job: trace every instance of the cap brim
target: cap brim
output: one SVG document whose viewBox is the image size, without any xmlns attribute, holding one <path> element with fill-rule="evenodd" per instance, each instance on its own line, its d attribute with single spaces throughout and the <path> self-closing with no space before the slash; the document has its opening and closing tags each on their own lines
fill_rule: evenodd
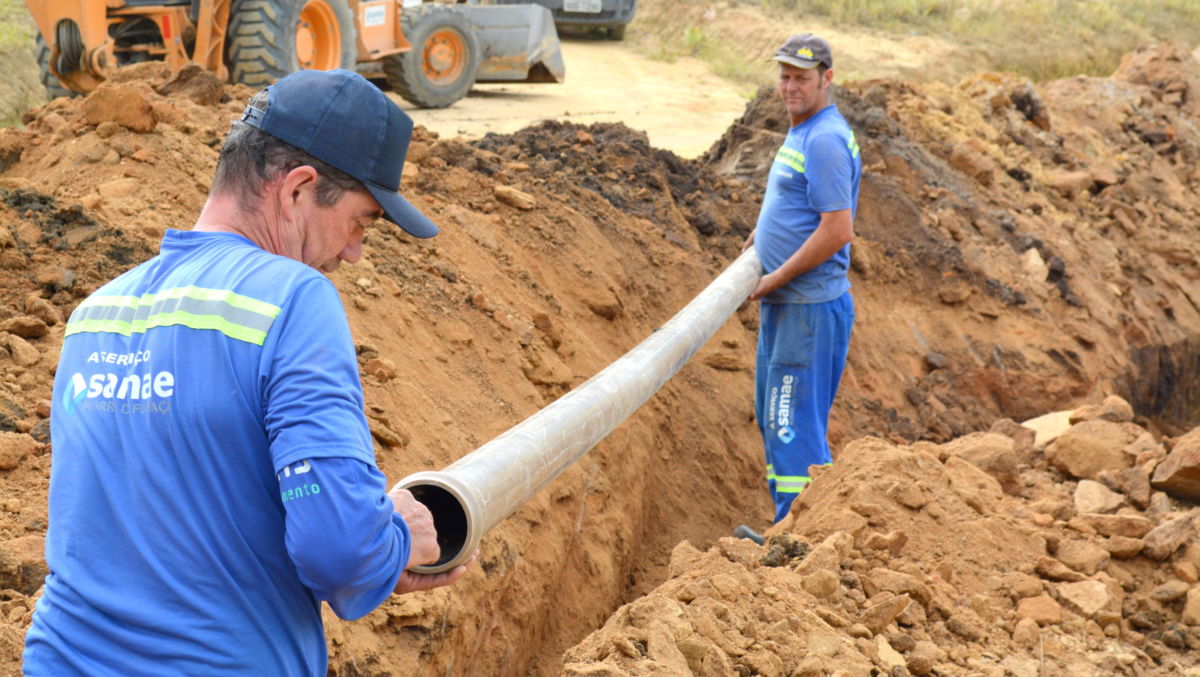
<svg viewBox="0 0 1200 677">
<path fill-rule="evenodd" d="M 439 233 L 438 227 L 397 192 L 389 190 L 368 182 L 364 182 L 365 186 L 378 203 L 384 212 L 384 217 L 398 226 L 408 233 L 419 238 L 431 238 Z"/>
<path fill-rule="evenodd" d="M 807 60 L 789 56 L 774 56 L 772 60 L 784 63 L 803 69 L 811 69 L 821 65 L 820 60 Z"/>
</svg>

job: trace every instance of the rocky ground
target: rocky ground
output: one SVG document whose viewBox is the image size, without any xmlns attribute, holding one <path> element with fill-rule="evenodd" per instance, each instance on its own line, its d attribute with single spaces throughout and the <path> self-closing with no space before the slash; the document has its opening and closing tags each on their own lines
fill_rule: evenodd
<svg viewBox="0 0 1200 677">
<path fill-rule="evenodd" d="M 1098 404 L 1022 426 L 1009 420 L 945 444 L 899 445 L 874 437 L 847 444 L 835 464 L 816 478 L 787 519 L 772 529 L 765 548 L 728 537 L 703 553 L 685 541 L 674 549 L 667 583 L 614 613 L 605 626 L 566 653 L 565 674 L 576 675 L 965 675 L 1199 675 L 1195 650 L 1200 647 L 1200 546 L 1194 502 L 1200 497 L 1200 429 L 1165 444 L 1131 421 L 1132 408 L 1115 395 Z"/>
<path fill-rule="evenodd" d="M 866 163 L 852 273 L 859 319 L 831 433 L 838 461 L 818 477 L 766 548 L 722 538 L 739 521 L 766 528 L 769 510 L 751 404 L 755 309 L 748 305 L 634 417 L 484 540 L 479 564 L 455 588 L 393 599 L 356 624 L 329 620 L 331 674 L 873 674 L 1182 674 L 1196 667 L 1199 546 L 1195 511 L 1200 415 L 1200 199 L 1200 61 L 1176 44 L 1131 53 L 1111 78 L 1076 78 L 1037 85 L 1006 75 L 981 74 L 953 86 L 880 80 L 847 84 L 839 104 L 856 129 Z M 402 188 L 445 229 L 436 240 L 416 242 L 380 225 L 370 230 L 362 263 L 335 274 L 355 333 L 379 462 L 391 478 L 446 465 L 584 381 L 665 322 L 732 259 L 755 220 L 762 179 L 783 130 L 783 113 L 767 91 L 701 161 L 683 161 L 623 125 L 550 123 L 464 145 L 419 132 Z M 96 286 L 152 254 L 165 227 L 187 228 L 202 203 L 221 140 L 250 91 L 148 64 L 126 70 L 92 95 L 29 110 L 24 129 L 0 129 L 0 477 L 0 674 L 18 674 L 21 639 L 43 574 L 50 385 L 64 317 Z"/>
</svg>

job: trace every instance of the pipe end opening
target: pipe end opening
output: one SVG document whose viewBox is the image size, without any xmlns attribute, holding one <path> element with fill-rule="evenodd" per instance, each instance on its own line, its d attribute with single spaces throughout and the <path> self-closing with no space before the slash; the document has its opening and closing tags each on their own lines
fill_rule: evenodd
<svg viewBox="0 0 1200 677">
<path fill-rule="evenodd" d="M 441 557 L 436 563 L 427 566 L 435 567 L 448 563 L 460 554 L 465 546 L 468 533 L 468 522 L 466 510 L 454 494 L 442 487 L 428 484 L 420 484 L 407 487 L 414 497 L 432 512 Z"/>
</svg>

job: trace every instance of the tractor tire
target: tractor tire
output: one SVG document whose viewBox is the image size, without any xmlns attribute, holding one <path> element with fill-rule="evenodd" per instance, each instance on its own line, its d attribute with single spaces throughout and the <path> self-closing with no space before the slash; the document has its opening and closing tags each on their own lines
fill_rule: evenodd
<svg viewBox="0 0 1200 677">
<path fill-rule="evenodd" d="M 612 26 L 607 28 L 607 39 L 615 41 L 619 41 L 625 39 L 626 29 L 626 25 L 623 24 L 618 26 Z"/>
<path fill-rule="evenodd" d="M 45 88 L 47 101 L 60 97 L 75 97 L 79 94 L 65 87 L 50 71 L 48 67 L 51 51 L 39 31 L 35 38 L 36 52 L 36 57 L 40 72 L 40 80 Z"/>
<path fill-rule="evenodd" d="M 233 81 L 255 87 L 265 86 L 293 72 L 304 69 L 327 70 L 338 68 L 353 69 L 357 59 L 356 31 L 353 13 L 345 0 L 240 0 L 231 11 L 226 49 L 226 61 Z"/>
<path fill-rule="evenodd" d="M 382 64 L 389 88 L 406 100 L 422 108 L 444 108 L 464 97 L 474 84 L 480 60 L 480 49 L 471 22 L 464 14 L 447 6 L 425 5 L 418 8 L 406 9 L 401 17 L 404 35 L 412 45 L 412 50 L 384 58 Z"/>
</svg>

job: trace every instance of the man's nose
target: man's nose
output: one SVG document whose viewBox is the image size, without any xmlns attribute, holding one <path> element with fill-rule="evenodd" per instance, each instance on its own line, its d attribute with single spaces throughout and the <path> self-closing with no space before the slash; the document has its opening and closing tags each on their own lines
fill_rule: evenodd
<svg viewBox="0 0 1200 677">
<path fill-rule="evenodd" d="M 355 263 L 361 259 L 362 251 L 362 237 L 355 237 L 343 249 L 339 258 L 348 263 Z"/>
</svg>

